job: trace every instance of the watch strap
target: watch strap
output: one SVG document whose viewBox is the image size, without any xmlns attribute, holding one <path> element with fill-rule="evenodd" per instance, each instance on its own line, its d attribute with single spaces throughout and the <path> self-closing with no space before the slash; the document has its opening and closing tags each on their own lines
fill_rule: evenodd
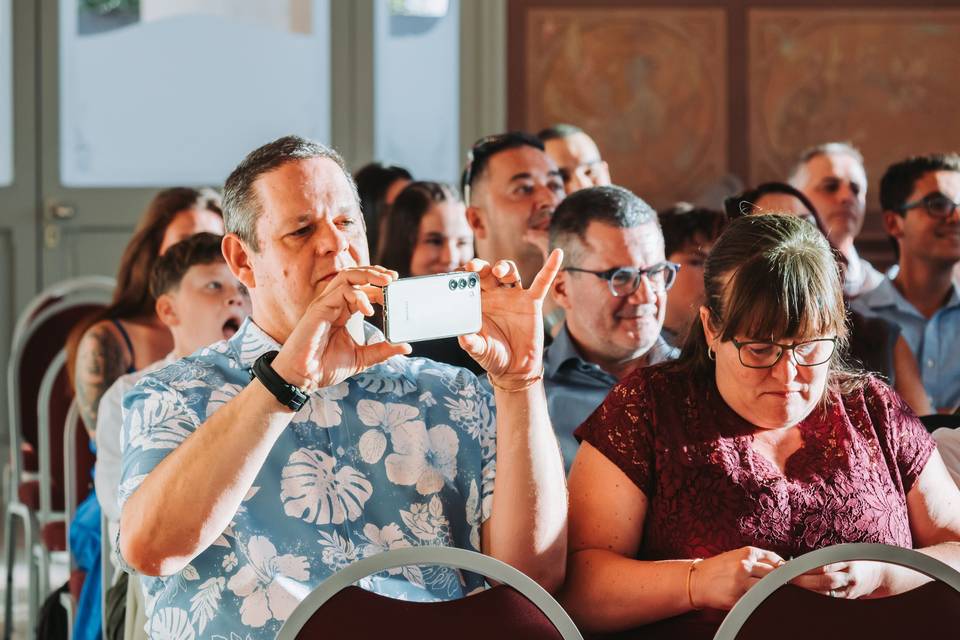
<svg viewBox="0 0 960 640">
<path fill-rule="evenodd" d="M 255 362 L 251 370 L 251 377 L 260 380 L 264 387 L 273 394 L 280 403 L 294 411 L 299 411 L 310 397 L 302 389 L 287 382 L 273 369 L 272 362 L 278 354 L 278 351 L 270 351 L 260 356 Z"/>
</svg>

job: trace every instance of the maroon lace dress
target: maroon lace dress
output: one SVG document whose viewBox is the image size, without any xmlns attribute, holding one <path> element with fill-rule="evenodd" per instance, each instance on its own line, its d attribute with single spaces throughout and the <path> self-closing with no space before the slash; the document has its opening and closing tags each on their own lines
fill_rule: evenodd
<svg viewBox="0 0 960 640">
<path fill-rule="evenodd" d="M 803 445 L 786 460 L 783 472 L 751 447 L 755 427 L 739 416 L 723 401 L 712 378 L 707 382 L 677 372 L 674 362 L 640 369 L 614 388 L 604 402 L 575 433 L 596 448 L 621 469 L 645 494 L 649 501 L 638 558 L 648 560 L 708 557 L 750 544 L 790 558 L 824 546 L 853 542 L 882 543 L 913 547 L 905 498 L 936 446 L 915 415 L 892 389 L 872 378 L 863 389 L 843 396 L 832 392 L 827 402 L 799 424 Z M 711 637 L 726 612 L 701 610 L 632 632 L 631 637 Z"/>
</svg>

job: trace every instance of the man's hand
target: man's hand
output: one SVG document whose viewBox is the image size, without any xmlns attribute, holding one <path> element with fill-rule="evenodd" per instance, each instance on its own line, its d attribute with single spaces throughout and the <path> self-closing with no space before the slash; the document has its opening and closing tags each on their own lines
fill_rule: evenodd
<svg viewBox="0 0 960 640">
<path fill-rule="evenodd" d="M 466 271 L 478 273 L 482 292 L 483 324 L 478 333 L 461 336 L 458 343 L 494 378 L 510 386 L 517 386 L 540 375 L 542 370 L 543 332 L 542 308 L 544 299 L 560 269 L 563 258 L 562 250 L 556 249 L 550 255 L 529 289 L 523 289 L 518 269 L 512 261 L 498 261 L 494 266 L 481 260 L 472 260 L 466 264 Z"/>
<path fill-rule="evenodd" d="M 289 383 L 309 391 L 335 385 L 356 374 L 395 355 L 410 353 L 410 347 L 407 343 L 393 344 L 385 341 L 369 345 L 358 344 L 347 330 L 347 322 L 355 312 L 370 317 L 374 312 L 372 302 L 383 303 L 382 288 L 398 278 L 397 272 L 378 266 L 346 268 L 333 278 L 322 294 L 312 301 L 273 362 L 273 369 Z"/>
</svg>

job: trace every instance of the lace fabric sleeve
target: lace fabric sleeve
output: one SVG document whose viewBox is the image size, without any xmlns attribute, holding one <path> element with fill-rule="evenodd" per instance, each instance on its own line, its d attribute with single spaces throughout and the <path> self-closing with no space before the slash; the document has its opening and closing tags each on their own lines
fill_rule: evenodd
<svg viewBox="0 0 960 640">
<path fill-rule="evenodd" d="M 654 414 L 649 398 L 649 389 L 642 369 L 614 387 L 599 408 L 576 430 L 574 435 L 582 442 L 588 442 L 624 472 L 646 495 L 650 496 L 654 486 L 654 445 L 653 424 Z"/>
<path fill-rule="evenodd" d="M 903 399 L 890 387 L 874 379 L 869 382 L 865 391 L 868 405 L 880 404 L 883 411 L 870 411 L 878 418 L 876 428 L 883 444 L 888 450 L 888 455 L 895 465 L 902 482 L 904 494 L 908 493 L 916 481 L 936 447 L 936 443 L 916 415 Z"/>
</svg>

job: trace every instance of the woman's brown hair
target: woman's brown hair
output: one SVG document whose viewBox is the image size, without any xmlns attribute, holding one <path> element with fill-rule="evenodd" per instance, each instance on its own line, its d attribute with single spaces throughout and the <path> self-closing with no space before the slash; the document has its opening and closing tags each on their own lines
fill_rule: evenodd
<svg viewBox="0 0 960 640">
<path fill-rule="evenodd" d="M 714 246 L 706 262 L 704 271 L 705 303 L 713 330 L 719 333 L 720 340 L 727 341 L 738 335 L 758 339 L 800 339 L 831 335 L 837 337 L 837 353 L 830 365 L 829 387 L 846 393 L 862 384 L 862 376 L 851 372 L 843 363 L 848 333 L 840 269 L 830 245 L 816 227 L 796 217 L 780 214 L 761 214 L 738 218 L 729 224 Z M 698 314 L 687 336 L 676 366 L 702 378 L 715 376 L 714 367 L 701 318 Z"/>
<path fill-rule="evenodd" d="M 442 183 L 426 181 L 416 181 L 409 184 L 399 194 L 383 220 L 383 226 L 375 263 L 396 271 L 402 277 L 410 276 L 411 262 L 419 234 L 421 219 L 435 204 L 451 201 L 458 201 L 459 197 L 452 187 Z"/>
<path fill-rule="evenodd" d="M 120 262 L 112 301 L 106 309 L 90 316 L 73 328 L 67 340 L 68 370 L 72 385 L 78 346 L 83 335 L 92 326 L 105 319 L 125 319 L 154 314 L 155 299 L 150 292 L 149 283 L 154 264 L 159 256 L 160 250 L 167 228 L 178 213 L 191 209 L 209 210 L 222 216 L 220 195 L 214 189 L 202 188 L 174 187 L 158 192 L 150 202 L 125 249 Z"/>
</svg>

